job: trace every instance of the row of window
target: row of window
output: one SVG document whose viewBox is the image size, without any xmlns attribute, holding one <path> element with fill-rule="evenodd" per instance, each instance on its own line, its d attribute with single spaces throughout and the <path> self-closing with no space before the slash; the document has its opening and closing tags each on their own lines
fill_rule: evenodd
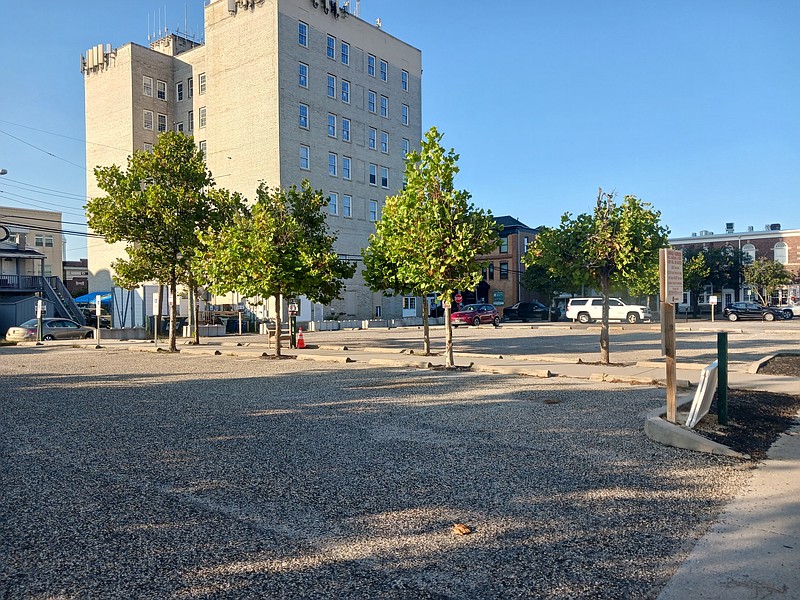
<svg viewBox="0 0 800 600">
<path fill-rule="evenodd" d="M 487 267 L 482 270 L 483 279 L 487 279 L 492 280 L 495 278 L 495 270 L 494 263 L 490 262 Z M 507 262 L 499 262 L 499 279 L 509 279 L 509 267 Z"/>
<path fill-rule="evenodd" d="M 184 122 L 175 122 L 174 126 L 176 131 L 182 132 L 187 131 L 192 132 L 194 129 L 194 111 L 188 111 L 187 118 L 188 128 L 184 129 Z M 154 128 L 154 112 L 149 110 L 143 110 L 143 129 L 152 131 Z M 159 113 L 157 115 L 157 132 L 164 133 L 167 129 L 167 115 Z M 200 107 L 198 110 L 198 126 L 202 128 L 206 127 L 207 113 L 206 107 Z"/>
<path fill-rule="evenodd" d="M 337 216 L 340 215 L 346 218 L 352 218 L 354 213 L 353 199 L 351 195 L 346 194 L 342 194 L 340 199 L 338 192 L 329 192 L 329 214 Z M 376 222 L 379 217 L 379 209 L 377 200 L 369 200 L 367 205 L 368 215 L 368 219 L 372 222 Z"/>
<path fill-rule="evenodd" d="M 175 83 L 175 92 L 177 101 L 182 101 L 186 98 L 192 98 L 194 94 L 194 79 L 190 76 L 186 82 L 186 87 L 183 81 Z M 167 82 L 160 80 L 156 80 L 155 90 L 156 96 L 159 100 L 167 101 Z M 143 95 L 153 98 L 154 92 L 154 81 L 152 77 L 148 76 L 143 76 Z M 206 74 L 201 72 L 198 76 L 198 94 L 203 95 L 206 91 Z"/>
<path fill-rule="evenodd" d="M 389 66 L 386 61 L 378 58 L 374 55 L 368 53 L 367 66 L 367 72 L 370 77 L 376 77 L 378 73 L 380 78 L 383 82 L 388 82 L 389 76 Z M 298 44 L 303 47 L 309 48 L 309 27 L 304 21 L 298 21 Z M 337 61 L 337 39 L 333 36 L 327 34 L 326 41 L 326 56 L 333 61 Z M 346 66 L 350 66 L 350 44 L 342 40 L 338 46 L 339 52 L 339 57 L 342 64 Z M 404 91 L 408 91 L 409 83 L 409 73 L 405 70 L 401 70 L 401 86 Z"/>
<path fill-rule="evenodd" d="M 785 265 L 789 263 L 789 258 L 788 245 L 784 242 L 779 242 L 774 245 L 773 249 L 774 261 Z M 742 252 L 750 257 L 751 262 L 756 260 L 756 247 L 752 244 L 745 244 L 742 248 Z"/>
<path fill-rule="evenodd" d="M 389 189 L 390 171 L 389 167 L 382 166 L 375 163 L 370 163 L 368 169 L 368 181 L 369 185 L 376 187 L 380 184 L 383 189 Z M 334 152 L 328 152 L 328 171 L 330 176 L 339 177 L 340 173 L 339 167 L 340 163 L 338 154 Z M 310 170 L 310 147 L 306 145 L 300 145 L 299 150 L 299 167 L 303 170 Z M 352 158 L 348 156 L 342 156 L 341 163 L 341 175 L 344 180 L 352 180 Z"/>
<path fill-rule="evenodd" d="M 54 247 L 54 240 L 53 236 L 35 235 L 34 241 L 36 247 Z"/>
</svg>

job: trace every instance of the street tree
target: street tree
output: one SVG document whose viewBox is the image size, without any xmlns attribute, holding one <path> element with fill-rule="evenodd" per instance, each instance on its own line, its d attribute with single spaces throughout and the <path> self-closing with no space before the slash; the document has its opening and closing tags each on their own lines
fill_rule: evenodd
<svg viewBox="0 0 800 600">
<path fill-rule="evenodd" d="M 683 248 L 683 266 L 684 290 L 690 291 L 690 301 L 693 314 L 696 318 L 699 313 L 699 297 L 707 285 L 711 272 L 711 268 L 707 261 L 707 254 L 703 248 L 697 247 Z"/>
<path fill-rule="evenodd" d="M 203 154 L 195 145 L 193 139 L 177 132 L 168 132 L 161 135 L 151 151 L 136 151 L 128 158 L 126 171 L 116 165 L 96 167 L 94 171 L 98 186 L 108 195 L 89 200 L 86 207 L 88 225 L 92 230 L 103 235 L 108 243 L 126 242 L 130 259 L 120 259 L 115 265 L 128 283 L 134 273 L 144 281 L 151 280 L 169 283 L 171 296 L 169 350 L 176 352 L 176 320 L 177 286 L 179 276 L 185 269 L 185 262 L 198 244 L 198 231 L 207 227 L 207 215 L 215 213 L 205 190 L 214 184 L 211 174 L 206 167 Z M 131 261 L 130 269 L 126 270 L 126 261 Z"/>
<path fill-rule="evenodd" d="M 783 264 L 763 257 L 760 257 L 744 268 L 744 282 L 756 295 L 762 304 L 768 305 L 771 297 L 778 289 L 791 283 L 793 279 L 792 274 Z"/>
<path fill-rule="evenodd" d="M 450 319 L 452 298 L 457 291 L 475 289 L 482 279 L 482 269 L 488 263 L 479 258 L 489 253 L 499 244 L 500 225 L 496 223 L 491 213 L 475 206 L 468 191 L 455 189 L 454 179 L 459 170 L 457 163 L 459 158 L 454 149 L 446 150 L 441 144 L 443 135 L 434 127 L 425 133 L 420 152 L 411 152 L 407 157 L 405 173 L 406 185 L 400 193 L 386 199 L 382 220 L 386 217 L 386 224 L 380 226 L 374 256 L 388 259 L 381 271 L 390 275 L 409 289 L 424 292 L 436 291 L 442 295 L 445 312 L 445 363 L 447 368 L 454 368 L 452 330 Z"/>
<path fill-rule="evenodd" d="M 559 276 L 575 282 L 586 281 L 601 292 L 603 299 L 602 321 L 600 339 L 601 363 L 610 363 L 608 318 L 610 290 L 614 287 L 636 287 L 644 279 L 651 281 L 658 269 L 659 249 L 667 246 L 668 229 L 660 224 L 660 213 L 634 196 L 626 196 L 621 204 L 615 204 L 614 195 L 606 193 L 599 189 L 595 208 L 592 214 L 585 213 L 573 218 L 568 212 L 562 216 L 560 227 L 537 236 L 525 259 L 526 265 L 538 265 Z"/>
<path fill-rule="evenodd" d="M 286 190 L 259 185 L 256 202 L 250 207 L 242 207 L 236 216 L 218 231 L 200 235 L 204 245 L 203 261 L 205 273 L 215 293 L 237 292 L 247 297 L 275 297 L 277 305 L 276 316 L 276 354 L 281 357 L 281 309 L 283 298 L 303 295 L 313 302 L 329 303 L 340 296 L 345 280 L 355 273 L 355 266 L 340 258 L 334 249 L 336 237 L 328 231 L 323 209 L 329 204 L 322 191 L 314 191 L 308 181 L 304 179 L 299 190 L 295 185 Z"/>
</svg>

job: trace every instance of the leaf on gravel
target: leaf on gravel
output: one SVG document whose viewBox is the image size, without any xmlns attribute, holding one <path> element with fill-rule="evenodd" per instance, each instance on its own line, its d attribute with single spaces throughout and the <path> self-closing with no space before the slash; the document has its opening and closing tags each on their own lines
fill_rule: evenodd
<svg viewBox="0 0 800 600">
<path fill-rule="evenodd" d="M 473 531 L 469 527 L 461 523 L 455 523 L 452 528 L 452 533 L 456 535 L 468 535 Z"/>
</svg>

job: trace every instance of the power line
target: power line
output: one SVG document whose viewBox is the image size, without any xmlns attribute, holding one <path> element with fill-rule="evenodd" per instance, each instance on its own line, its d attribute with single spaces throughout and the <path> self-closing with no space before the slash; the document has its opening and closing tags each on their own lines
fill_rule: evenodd
<svg viewBox="0 0 800 600">
<path fill-rule="evenodd" d="M 117 147 L 73 137 L 61 134 L 16 123 L 0 119 L 0 123 L 3 123 L 18 127 L 67 139 L 97 146 L 124 151 L 130 151 L 129 149 Z"/>
<path fill-rule="evenodd" d="M 3 184 L 20 189 L 56 197 L 63 197 L 69 199 L 71 196 L 77 199 L 86 200 L 86 194 L 77 194 L 34 185 L 3 177 Z"/>
<path fill-rule="evenodd" d="M 33 221 L 38 222 L 49 222 L 61 224 L 84 226 L 87 224 L 83 223 L 72 222 L 55 219 L 49 219 L 37 217 L 31 217 L 20 215 L 14 215 L 2 214 L 0 211 L 0 217 L 3 217 L 15 219 L 21 219 Z M 35 223 L 31 223 L 31 226 L 35 225 Z M 2 210 L 1 206 L 0 210 Z"/>
<path fill-rule="evenodd" d="M 63 209 L 59 212 L 71 214 L 77 216 L 84 216 L 84 214 L 79 212 L 66 209 L 63 208 L 63 204 L 54 203 L 43 201 L 0 189 L 0 194 L 6 194 L 11 202 L 16 202 L 23 205 L 32 206 L 36 209 L 36 205 L 41 205 L 54 206 Z M 15 198 L 22 198 L 36 204 L 33 205 L 22 201 Z"/>
<path fill-rule="evenodd" d="M 80 165 L 57 155 L 33 144 L 15 136 L 3 130 L 0 130 L 0 134 L 1 133 L 11 138 L 42 152 L 52 157 L 62 161 L 66 163 L 77 167 L 85 171 L 88 171 L 84 165 Z"/>
</svg>

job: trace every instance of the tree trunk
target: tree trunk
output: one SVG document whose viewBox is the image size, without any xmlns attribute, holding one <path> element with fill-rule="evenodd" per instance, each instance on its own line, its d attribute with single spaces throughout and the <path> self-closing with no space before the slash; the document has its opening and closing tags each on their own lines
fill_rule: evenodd
<svg viewBox="0 0 800 600">
<path fill-rule="evenodd" d="M 600 343 L 601 359 L 601 363 L 606 364 L 610 364 L 609 339 L 609 277 L 605 274 L 601 276 L 601 288 L 603 300 L 601 327 Z"/>
<path fill-rule="evenodd" d="M 157 309 L 154 315 L 154 340 L 157 347 L 160 333 L 160 326 L 162 311 L 164 295 L 164 286 L 161 284 L 159 284 L 158 294 Z"/>
<path fill-rule="evenodd" d="M 170 303 L 170 321 L 169 344 L 169 352 L 177 352 L 176 337 L 176 323 L 177 301 L 177 277 L 174 265 L 171 272 L 170 291 L 171 300 Z"/>
<path fill-rule="evenodd" d="M 454 368 L 452 328 L 450 321 L 451 309 L 451 304 L 449 300 L 444 303 L 445 311 L 445 358 L 446 362 L 445 364 L 446 368 Z"/>
<path fill-rule="evenodd" d="M 430 356 L 431 353 L 430 344 L 429 310 L 429 304 L 427 296 L 423 295 L 422 317 L 423 319 L 423 348 L 425 356 Z"/>
<path fill-rule="evenodd" d="M 276 314 L 275 319 L 276 325 L 275 329 L 276 333 L 275 332 L 276 341 L 275 339 L 276 356 L 281 357 L 281 331 L 282 325 L 281 321 L 282 303 L 282 295 L 278 294 L 276 297 Z"/>
<path fill-rule="evenodd" d="M 193 282 L 192 293 L 192 304 L 191 309 L 193 316 L 193 336 L 195 345 L 200 345 L 199 322 L 199 306 L 198 297 L 199 287 Z"/>
</svg>

